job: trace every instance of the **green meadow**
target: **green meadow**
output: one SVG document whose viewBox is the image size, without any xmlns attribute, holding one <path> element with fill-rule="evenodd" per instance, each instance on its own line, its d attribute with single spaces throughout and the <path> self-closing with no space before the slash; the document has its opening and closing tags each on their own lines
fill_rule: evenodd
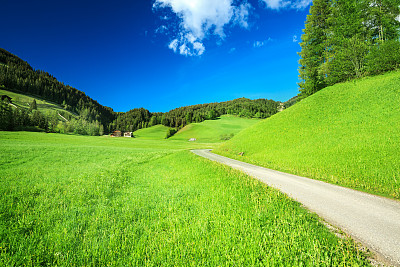
<svg viewBox="0 0 400 267">
<path fill-rule="evenodd" d="M 12 102 L 16 107 L 24 109 L 29 109 L 31 103 L 35 100 L 37 104 L 37 109 L 45 114 L 47 114 L 51 113 L 55 111 L 59 112 L 61 111 L 67 113 L 73 117 L 77 115 L 73 113 L 64 109 L 64 108 L 59 105 L 40 98 L 36 96 L 32 96 L 20 93 L 18 93 L 11 91 L 0 89 L 0 95 L 6 95 L 12 98 Z"/>
<path fill-rule="evenodd" d="M 400 151 L 399 147 L 400 133 L 400 72 L 393 72 L 380 76 L 366 78 L 336 85 L 324 89 L 289 108 L 241 132 L 235 137 L 218 148 L 214 152 L 251 163 L 286 172 L 317 179 L 344 186 L 393 198 L 400 199 Z M 239 156 L 239 152 L 244 152 L 244 156 Z"/>
<path fill-rule="evenodd" d="M 140 129 L 134 132 L 133 134 L 135 138 L 160 140 L 165 139 L 167 133 L 168 127 L 163 125 L 158 125 L 154 126 L 147 128 Z"/>
<path fill-rule="evenodd" d="M 230 115 L 224 115 L 214 120 L 207 120 L 203 122 L 199 123 L 193 123 L 186 126 L 180 130 L 173 136 L 169 139 L 174 140 L 179 140 L 186 141 L 192 138 L 195 138 L 197 142 L 209 143 L 213 143 L 220 142 L 226 138 L 230 138 L 240 132 L 240 131 L 253 125 L 261 121 L 258 119 L 253 119 L 241 118 L 236 116 Z"/>
<path fill-rule="evenodd" d="M 353 240 L 337 238 L 317 217 L 283 194 L 237 171 L 194 155 L 187 149 L 211 146 L 194 142 L 132 138 L 116 138 L 21 132 L 0 132 L 0 204 L 0 266 L 223 266 L 358 266 L 369 265 L 366 255 L 358 250 Z"/>
</svg>

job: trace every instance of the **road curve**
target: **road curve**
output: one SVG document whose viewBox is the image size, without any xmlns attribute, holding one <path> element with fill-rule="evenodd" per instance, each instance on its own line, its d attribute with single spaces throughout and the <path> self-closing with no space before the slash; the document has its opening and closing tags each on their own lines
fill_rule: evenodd
<svg viewBox="0 0 400 267">
<path fill-rule="evenodd" d="M 203 157 L 232 167 L 238 169 L 270 186 L 278 189 L 302 204 L 328 222 L 333 225 L 339 228 L 376 253 L 379 260 L 396 266 L 400 266 L 400 202 L 338 186 L 311 179 L 284 173 L 253 165 L 214 154 L 208 150 L 192 150 L 193 153 Z"/>
</svg>

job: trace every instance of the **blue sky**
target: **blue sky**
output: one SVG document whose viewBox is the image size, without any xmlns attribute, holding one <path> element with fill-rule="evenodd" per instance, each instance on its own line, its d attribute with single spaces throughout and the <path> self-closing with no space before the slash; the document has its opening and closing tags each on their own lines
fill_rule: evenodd
<svg viewBox="0 0 400 267">
<path fill-rule="evenodd" d="M 59 80 L 82 91 L 102 104 L 111 107 L 116 111 L 125 111 L 143 106 L 153 112 L 164 112 L 181 106 L 230 100 L 241 97 L 254 98 L 264 98 L 285 101 L 297 94 L 299 41 L 311 0 L 137 0 L 123 1 L 50 0 L 34 1 L 3 0 L 1 6 L 1 20 L 0 46 L 30 63 L 34 68 L 49 72 Z"/>
</svg>

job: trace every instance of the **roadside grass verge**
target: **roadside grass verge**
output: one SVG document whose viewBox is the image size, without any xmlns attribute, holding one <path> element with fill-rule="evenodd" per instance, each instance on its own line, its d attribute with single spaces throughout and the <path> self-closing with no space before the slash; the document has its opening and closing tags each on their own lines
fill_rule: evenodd
<svg viewBox="0 0 400 267">
<path fill-rule="evenodd" d="M 241 132 L 231 140 L 223 144 L 214 152 L 226 156 L 269 168 L 325 181 L 331 183 L 397 199 L 400 199 L 400 151 L 399 147 L 400 133 L 400 72 L 393 72 L 381 76 L 366 78 L 341 84 L 326 88 L 288 109 L 273 116 Z M 242 151 L 244 156 L 239 155 Z"/>
<path fill-rule="evenodd" d="M 368 265 L 365 255 L 357 250 L 353 241 L 349 239 L 339 239 L 324 226 L 315 215 L 308 212 L 285 195 L 237 171 L 198 157 L 186 150 L 183 144 L 177 149 L 174 142 L 149 142 L 97 137 L 86 137 L 37 133 L 20 133 L 0 132 L 0 175 L 2 185 L 0 189 L 0 266 L 22 265 L 83 266 L 205 266 L 233 265 L 252 266 L 299 266 L 303 265 L 338 266 Z"/>
</svg>

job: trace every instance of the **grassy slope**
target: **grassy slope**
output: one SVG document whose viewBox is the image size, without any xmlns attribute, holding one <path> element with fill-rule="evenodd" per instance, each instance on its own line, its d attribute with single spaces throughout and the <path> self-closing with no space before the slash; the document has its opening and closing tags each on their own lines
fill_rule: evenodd
<svg viewBox="0 0 400 267">
<path fill-rule="evenodd" d="M 123 138 L 92 137 L 20 132 L 0 132 L 0 265 L 101 266 L 142 266 L 177 265 L 181 266 L 256 265 L 288 266 L 311 265 L 337 266 L 342 265 L 367 265 L 366 261 L 351 241 L 339 239 L 311 214 L 284 195 L 237 171 L 195 156 L 186 149 L 197 145 L 189 142 L 144 140 Z"/>
<path fill-rule="evenodd" d="M 140 129 L 134 132 L 133 135 L 137 138 L 151 139 L 160 140 L 165 139 L 168 128 L 169 127 L 167 127 L 163 125 L 158 125 L 147 128 L 141 129 Z"/>
<path fill-rule="evenodd" d="M 229 115 L 225 115 L 216 120 L 207 120 L 203 122 L 199 123 L 193 123 L 183 128 L 170 139 L 173 140 L 182 140 L 186 141 L 192 138 L 196 138 L 198 142 L 210 143 L 215 142 L 221 142 L 221 135 L 230 134 L 236 134 L 242 130 L 249 127 L 260 121 L 257 119 L 252 119 L 242 118 L 234 116 Z"/>
<path fill-rule="evenodd" d="M 0 95 L 6 95 L 12 98 L 12 103 L 18 107 L 26 109 L 29 109 L 29 105 L 32 103 L 33 99 L 35 99 L 37 103 L 37 109 L 43 113 L 50 113 L 54 111 L 58 112 L 63 111 L 68 113 L 72 116 L 76 116 L 76 114 L 74 114 L 64 109 L 60 105 L 41 99 L 37 97 L 27 95 L 10 91 L 2 89 L 0 89 Z"/>
<path fill-rule="evenodd" d="M 327 88 L 304 100 L 290 108 L 243 131 L 218 149 L 217 153 L 274 169 L 318 179 L 348 187 L 400 199 L 400 151 L 399 147 L 400 133 L 400 71 L 381 76 L 368 78 L 337 85 Z M 244 157 L 237 156 L 238 152 L 245 152 Z"/>
</svg>

